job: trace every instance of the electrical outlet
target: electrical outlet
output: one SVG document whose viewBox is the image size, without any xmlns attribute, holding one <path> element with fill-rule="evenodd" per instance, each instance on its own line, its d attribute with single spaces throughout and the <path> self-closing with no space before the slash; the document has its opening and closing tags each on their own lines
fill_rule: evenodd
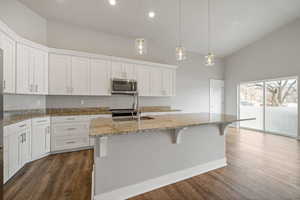
<svg viewBox="0 0 300 200">
<path fill-rule="evenodd" d="M 81 100 L 81 105 L 84 105 L 85 102 L 83 101 L 85 100 Z"/>
</svg>

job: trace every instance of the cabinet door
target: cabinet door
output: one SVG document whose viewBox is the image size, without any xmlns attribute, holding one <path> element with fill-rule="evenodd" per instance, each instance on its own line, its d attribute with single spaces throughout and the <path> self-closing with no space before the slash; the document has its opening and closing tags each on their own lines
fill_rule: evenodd
<svg viewBox="0 0 300 200">
<path fill-rule="evenodd" d="M 66 95 L 71 94 L 71 77 L 70 79 L 71 71 L 71 57 L 69 56 L 64 55 L 50 54 L 49 57 L 49 92 L 50 94 L 61 95 Z"/>
<path fill-rule="evenodd" d="M 151 95 L 150 84 L 151 68 L 146 66 L 137 66 L 137 73 L 138 87 L 139 95 L 142 96 L 149 96 Z"/>
<path fill-rule="evenodd" d="M 13 131 L 9 131 L 8 136 L 9 134 L 8 145 L 8 157 L 9 171 L 9 175 L 10 177 L 14 174 L 20 169 L 19 160 L 19 144 L 21 141 L 22 140 L 18 133 L 19 132 Z"/>
<path fill-rule="evenodd" d="M 173 90 L 173 71 L 169 69 L 163 69 L 162 72 L 162 95 L 165 96 L 172 96 Z"/>
<path fill-rule="evenodd" d="M 112 74 L 111 73 L 112 77 L 112 78 L 125 79 L 126 77 L 124 70 L 124 66 L 122 65 L 125 65 L 121 62 L 112 62 L 112 70 L 111 68 Z"/>
<path fill-rule="evenodd" d="M 19 140 L 19 166 L 21 167 L 25 165 L 25 164 L 31 160 L 31 130 L 29 129 L 23 129 L 18 132 Z"/>
<path fill-rule="evenodd" d="M 151 96 L 162 96 L 162 72 L 160 68 L 152 68 L 151 73 Z"/>
<path fill-rule="evenodd" d="M 41 156 L 45 154 L 46 144 L 46 134 L 48 130 L 49 125 L 45 124 L 40 124 L 42 125 L 33 125 L 32 130 L 32 157 L 33 159 L 37 159 L 41 157 Z"/>
<path fill-rule="evenodd" d="M 15 63 L 16 57 L 15 53 L 16 47 L 16 42 L 12 39 L 3 34 L 2 33 L 2 37 L 3 57 L 3 92 L 6 93 L 15 93 L 15 67 L 16 69 Z"/>
<path fill-rule="evenodd" d="M 72 57 L 72 94 L 75 95 L 89 95 L 89 66 L 90 62 L 88 58 L 76 57 Z"/>
<path fill-rule="evenodd" d="M 51 133 L 50 129 L 50 125 L 47 125 L 46 129 L 45 138 L 45 153 L 49 153 L 50 152 L 51 144 L 51 138 L 50 131 Z"/>
<path fill-rule="evenodd" d="M 41 94 L 45 95 L 48 94 L 48 53 L 40 50 L 35 49 L 34 52 L 34 58 L 35 62 L 34 69 L 34 93 L 37 94 Z"/>
<path fill-rule="evenodd" d="M 17 46 L 17 56 L 16 75 L 16 93 L 21 94 L 31 94 L 33 91 L 33 68 L 34 62 L 32 52 L 33 52 L 31 48 L 22 44 L 18 43 Z"/>
<path fill-rule="evenodd" d="M 134 64 L 126 63 L 123 64 L 123 69 L 124 75 L 126 79 L 134 79 L 135 81 L 136 77 L 136 68 Z"/>
<path fill-rule="evenodd" d="M 8 152 L 9 146 L 9 139 L 7 135 L 6 134 L 4 134 L 3 139 L 3 177 L 4 175 L 3 179 L 4 183 L 9 179 L 9 151 Z M 5 132 L 6 131 L 4 127 L 4 132 L 5 133 Z"/>
<path fill-rule="evenodd" d="M 110 61 L 100 60 L 96 59 L 92 59 L 94 60 L 91 60 L 90 73 L 90 94 L 93 95 L 111 95 L 111 69 L 111 65 Z"/>
</svg>

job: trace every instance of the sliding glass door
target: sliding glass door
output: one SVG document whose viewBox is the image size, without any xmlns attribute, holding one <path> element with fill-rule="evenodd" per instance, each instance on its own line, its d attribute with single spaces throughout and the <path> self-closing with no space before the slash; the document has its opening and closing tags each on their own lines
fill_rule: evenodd
<svg viewBox="0 0 300 200">
<path fill-rule="evenodd" d="M 269 132 L 277 134 L 295 137 L 297 136 L 298 122 L 298 94 L 297 87 L 298 83 L 296 78 L 285 78 L 281 79 L 278 79 L 263 81 L 247 83 L 240 84 L 239 91 L 240 95 L 239 110 L 240 118 L 255 117 L 257 120 L 246 122 L 241 122 L 240 125 L 242 127 Z"/>
<path fill-rule="evenodd" d="M 249 128 L 253 129 L 262 130 L 264 129 L 263 124 L 263 111 L 264 97 L 263 82 L 256 82 L 252 83 L 240 84 L 240 117 L 243 118 L 250 118 L 255 116 L 256 120 L 247 121 L 243 122 L 240 123 L 240 126 Z"/>
</svg>

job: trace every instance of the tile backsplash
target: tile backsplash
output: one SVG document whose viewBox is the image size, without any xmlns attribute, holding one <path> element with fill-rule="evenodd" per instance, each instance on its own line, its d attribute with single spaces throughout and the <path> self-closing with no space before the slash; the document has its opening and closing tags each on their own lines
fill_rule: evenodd
<svg viewBox="0 0 300 200">
<path fill-rule="evenodd" d="M 35 109 L 45 109 L 46 107 L 46 98 L 45 96 L 37 95 L 10 95 L 6 94 L 3 96 L 4 106 L 4 111 L 18 110 Z"/>
</svg>

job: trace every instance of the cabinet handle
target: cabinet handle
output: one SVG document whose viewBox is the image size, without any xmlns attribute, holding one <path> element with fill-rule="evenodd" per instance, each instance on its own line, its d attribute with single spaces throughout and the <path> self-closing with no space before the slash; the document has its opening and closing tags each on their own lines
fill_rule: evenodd
<svg viewBox="0 0 300 200">
<path fill-rule="evenodd" d="M 3 80 L 3 89 L 6 89 L 6 82 L 7 81 Z"/>
<path fill-rule="evenodd" d="M 22 125 L 18 126 L 21 128 L 26 126 L 26 124 L 24 124 Z"/>
<path fill-rule="evenodd" d="M 23 143 L 23 135 L 22 133 L 19 137 L 19 143 Z"/>
<path fill-rule="evenodd" d="M 76 128 L 68 128 L 67 130 L 69 131 L 76 130 Z"/>
<path fill-rule="evenodd" d="M 26 133 L 22 134 L 24 135 L 24 141 L 22 142 L 26 142 Z"/>
<path fill-rule="evenodd" d="M 66 142 L 66 144 L 73 144 L 77 142 L 74 141 L 70 141 L 72 142 Z"/>
</svg>

